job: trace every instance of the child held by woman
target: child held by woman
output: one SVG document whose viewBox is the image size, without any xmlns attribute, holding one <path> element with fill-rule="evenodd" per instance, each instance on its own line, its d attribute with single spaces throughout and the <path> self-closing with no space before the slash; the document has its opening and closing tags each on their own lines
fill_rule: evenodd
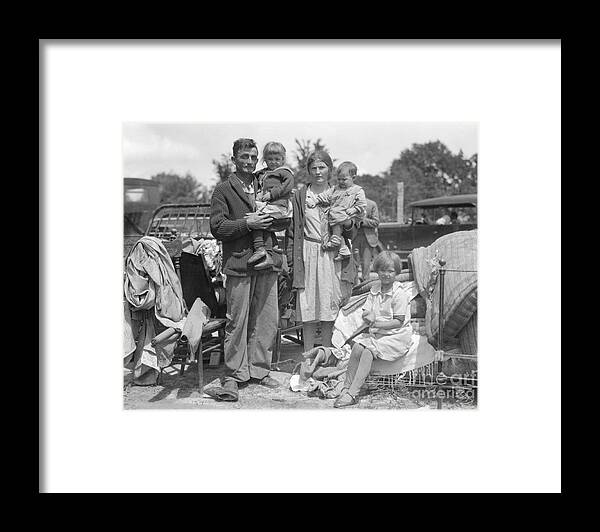
<svg viewBox="0 0 600 532">
<path fill-rule="evenodd" d="M 364 189 L 353 182 L 357 174 L 357 166 L 348 160 L 338 165 L 337 174 L 337 182 L 335 186 L 316 196 L 317 205 L 329 206 L 327 214 L 331 233 L 322 244 L 323 250 L 338 250 L 335 261 L 339 261 L 352 255 L 342 236 L 343 228 L 350 228 L 353 219 L 361 220 L 366 212 L 366 199 Z M 311 208 L 315 206 L 307 200 L 307 206 Z"/>
</svg>

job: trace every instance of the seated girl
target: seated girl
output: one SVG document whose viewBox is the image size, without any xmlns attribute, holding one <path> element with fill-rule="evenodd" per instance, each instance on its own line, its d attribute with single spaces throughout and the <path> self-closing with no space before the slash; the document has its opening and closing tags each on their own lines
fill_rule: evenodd
<svg viewBox="0 0 600 532">
<path fill-rule="evenodd" d="M 377 256 L 372 266 L 379 279 L 372 287 L 363 307 L 362 317 L 364 322 L 369 325 L 369 329 L 355 338 L 347 368 L 343 389 L 339 397 L 334 403 L 334 407 L 339 408 L 357 404 L 357 397 L 370 371 L 374 359 L 394 361 L 408 353 L 412 343 L 412 328 L 410 322 L 410 304 L 408 295 L 395 278 L 401 271 L 401 261 L 398 255 L 389 251 L 384 251 Z"/>
</svg>

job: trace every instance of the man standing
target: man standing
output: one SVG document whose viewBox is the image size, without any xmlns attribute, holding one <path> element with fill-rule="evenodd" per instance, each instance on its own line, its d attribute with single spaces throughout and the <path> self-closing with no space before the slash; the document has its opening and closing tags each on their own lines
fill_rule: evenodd
<svg viewBox="0 0 600 532">
<path fill-rule="evenodd" d="M 283 265 L 282 254 L 277 250 L 273 250 L 273 233 L 269 231 L 273 219 L 269 215 L 255 212 L 255 196 L 258 184 L 253 174 L 258 160 L 258 150 L 254 139 L 241 138 L 234 141 L 232 161 L 236 169 L 229 178 L 217 186 L 212 196 L 210 226 L 213 236 L 222 242 L 223 254 L 223 272 L 226 276 L 226 298 L 228 323 L 225 330 L 224 355 L 225 372 L 221 379 L 221 388 L 215 389 L 215 394 L 220 400 L 238 401 L 238 384 L 253 382 L 269 387 L 278 387 L 279 383 L 269 375 L 272 352 L 278 320 L 277 276 Z M 266 269 L 255 270 L 247 262 L 253 252 L 252 230 L 266 230 L 265 247 L 273 260 L 273 266 Z"/>
<path fill-rule="evenodd" d="M 354 248 L 359 250 L 361 265 L 361 276 L 363 281 L 368 279 L 372 261 L 378 253 L 377 248 L 381 246 L 378 237 L 379 214 L 377 204 L 372 200 L 366 197 L 366 213 L 358 229 L 357 235 L 353 242 Z"/>
</svg>

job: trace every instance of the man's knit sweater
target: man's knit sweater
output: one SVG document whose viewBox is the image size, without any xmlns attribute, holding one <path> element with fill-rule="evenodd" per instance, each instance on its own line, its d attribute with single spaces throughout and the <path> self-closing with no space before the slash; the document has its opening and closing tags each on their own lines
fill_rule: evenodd
<svg viewBox="0 0 600 532">
<path fill-rule="evenodd" d="M 272 271 L 281 271 L 282 265 L 282 254 L 273 251 L 274 266 L 272 269 L 256 270 L 248 268 L 247 261 L 253 253 L 252 237 L 246 221 L 245 215 L 253 211 L 252 203 L 243 189 L 238 177 L 234 173 L 228 180 L 216 186 L 211 202 L 210 229 L 214 237 L 222 242 L 223 254 L 223 271 L 226 275 L 239 276 L 254 275 Z M 270 250 L 273 246 L 273 236 L 271 232 L 265 231 L 265 246 Z M 257 191 L 257 184 L 255 180 L 253 189 Z"/>
</svg>

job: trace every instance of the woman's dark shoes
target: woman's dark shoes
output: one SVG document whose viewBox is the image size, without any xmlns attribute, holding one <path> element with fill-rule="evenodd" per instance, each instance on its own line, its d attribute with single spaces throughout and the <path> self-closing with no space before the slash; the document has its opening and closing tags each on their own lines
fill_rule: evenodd
<svg viewBox="0 0 600 532">
<path fill-rule="evenodd" d="M 262 258 L 267 256 L 267 253 L 265 247 L 261 247 L 255 251 L 251 257 L 247 261 L 249 265 L 251 265 L 258 261 Z"/>
<path fill-rule="evenodd" d="M 346 391 L 334 402 L 334 408 L 341 408 L 357 404 L 359 402 L 355 398 Z"/>
</svg>

